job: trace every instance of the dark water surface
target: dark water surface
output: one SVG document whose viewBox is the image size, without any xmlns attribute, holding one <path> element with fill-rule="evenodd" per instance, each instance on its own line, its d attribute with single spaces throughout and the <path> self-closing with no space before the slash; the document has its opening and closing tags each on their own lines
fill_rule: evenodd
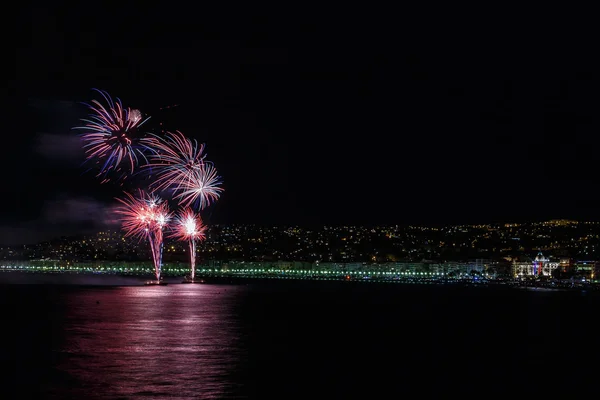
<svg viewBox="0 0 600 400">
<path fill-rule="evenodd" d="M 41 285 L 0 285 L 0 305 L 4 314 L 1 327 L 3 384 L 0 398 L 150 399 L 257 398 L 416 398 L 431 395 L 442 398 L 458 395 L 486 396 L 563 394 L 580 397 L 598 391 L 598 324 L 600 296 L 569 292 L 538 292 L 494 289 L 329 282 L 274 282 L 243 285 L 171 285 L 160 287 L 92 287 Z"/>
</svg>

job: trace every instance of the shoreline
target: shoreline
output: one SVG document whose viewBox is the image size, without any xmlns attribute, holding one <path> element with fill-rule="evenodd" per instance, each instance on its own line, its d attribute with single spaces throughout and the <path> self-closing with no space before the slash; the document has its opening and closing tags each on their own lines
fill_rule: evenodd
<svg viewBox="0 0 600 400">
<path fill-rule="evenodd" d="M 242 284 L 261 283 L 278 281 L 283 282 L 334 282 L 352 284 L 393 284 L 407 286 L 440 286 L 470 288 L 510 289 L 520 291 L 543 292 L 552 292 L 565 291 L 574 292 L 589 291 L 600 292 L 600 285 L 596 284 L 574 287 L 552 287 L 520 285 L 516 282 L 504 281 L 489 281 L 481 282 L 466 280 L 422 280 L 418 281 L 407 279 L 395 280 L 387 279 L 321 279 L 281 277 L 275 276 L 268 277 L 260 276 L 254 277 L 240 276 L 208 275 L 196 276 L 206 282 L 201 284 Z M 45 285 L 68 286 L 97 286 L 114 287 L 145 286 L 146 282 L 154 278 L 150 275 L 129 275 L 90 273 L 51 272 L 0 271 L 0 285 Z M 164 282 L 170 284 L 183 284 L 185 276 L 164 276 Z"/>
</svg>

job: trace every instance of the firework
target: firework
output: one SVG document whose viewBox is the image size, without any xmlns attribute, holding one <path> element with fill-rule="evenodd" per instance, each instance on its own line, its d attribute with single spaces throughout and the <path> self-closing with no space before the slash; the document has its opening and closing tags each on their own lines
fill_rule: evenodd
<svg viewBox="0 0 600 400">
<path fill-rule="evenodd" d="M 172 188 L 174 200 L 178 201 L 180 205 L 187 208 L 193 205 L 201 209 L 205 208 L 218 199 L 223 190 L 220 186 L 221 180 L 213 164 L 205 160 L 204 145 L 199 145 L 195 140 L 193 141 L 178 131 L 174 133 L 167 133 L 164 138 L 153 135 L 144 140 L 145 145 L 152 150 L 151 160 L 146 166 L 156 171 L 155 179 L 151 186 L 154 190 L 159 191 Z"/>
<path fill-rule="evenodd" d="M 163 240 L 163 231 L 170 218 L 170 215 L 167 203 L 155 196 L 139 190 L 136 197 L 127 192 L 125 199 L 116 199 L 122 204 L 118 211 L 122 218 L 122 226 L 126 236 L 132 236 L 141 239 L 147 238 L 150 244 L 154 267 L 157 281 L 160 281 L 162 264 Z"/>
<path fill-rule="evenodd" d="M 190 256 L 191 280 L 193 281 L 195 277 L 196 251 L 196 240 L 205 240 L 205 234 L 206 228 L 199 214 L 188 208 L 181 211 L 177 216 L 175 222 L 173 237 L 183 241 L 188 241 Z"/>
<path fill-rule="evenodd" d="M 177 131 L 174 133 L 168 132 L 164 138 L 153 135 L 150 136 L 143 142 L 153 151 L 149 163 L 144 166 L 151 168 L 156 171 L 155 179 L 151 187 L 157 191 L 161 191 L 168 188 L 172 188 L 176 191 L 180 189 L 183 183 L 192 179 L 195 173 L 201 168 L 204 163 L 204 145 L 199 145 L 195 140 L 193 141 L 186 137 L 181 132 Z"/>
<path fill-rule="evenodd" d="M 141 145 L 137 136 L 138 130 L 149 118 L 143 119 L 142 114 L 139 110 L 123 107 L 121 100 L 116 97 L 114 101 L 106 91 L 94 89 L 101 94 L 106 103 L 106 106 L 96 99 L 86 105 L 91 112 L 88 118 L 82 120 L 85 124 L 74 129 L 83 130 L 82 137 L 86 154 L 88 160 L 96 160 L 101 167 L 98 176 L 105 176 L 112 171 L 121 171 L 125 168 L 133 172 L 140 159 L 146 159 L 143 152 L 145 147 Z"/>
<path fill-rule="evenodd" d="M 181 181 L 177 191 L 173 198 L 183 207 L 189 207 L 193 205 L 201 210 L 218 200 L 223 189 L 221 186 L 221 178 L 218 176 L 216 168 L 210 163 L 204 162 L 189 178 Z"/>
</svg>

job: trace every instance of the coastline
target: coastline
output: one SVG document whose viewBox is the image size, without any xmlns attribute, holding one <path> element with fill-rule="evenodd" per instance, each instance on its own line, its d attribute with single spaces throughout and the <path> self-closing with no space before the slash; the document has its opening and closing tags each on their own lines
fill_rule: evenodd
<svg viewBox="0 0 600 400">
<path fill-rule="evenodd" d="M 240 276 L 206 275 L 197 277 L 204 280 L 204 284 L 242 284 L 283 282 L 334 282 L 351 285 L 383 284 L 405 286 L 441 286 L 461 288 L 501 289 L 534 292 L 600 292 L 600 285 L 591 285 L 579 287 L 545 287 L 520 285 L 514 282 L 498 281 L 479 282 L 475 281 L 428 281 L 367 279 L 362 280 L 324 279 L 269 277 L 260 276 L 256 277 Z M 146 282 L 154 277 L 148 275 L 130 275 L 87 273 L 75 273 L 65 272 L 59 273 L 12 271 L 0 271 L 0 285 L 42 285 L 71 286 L 97 286 L 112 287 L 145 286 Z M 164 276 L 164 282 L 170 284 L 183 284 L 182 276 Z"/>
<path fill-rule="evenodd" d="M 139 286 L 144 285 L 144 282 L 148 280 L 148 276 L 126 276 L 103 274 L 87 274 L 65 273 L 51 273 L 33 272 L 11 271 L 2 271 L 0 274 L 0 285 L 61 285 L 84 286 Z"/>
</svg>

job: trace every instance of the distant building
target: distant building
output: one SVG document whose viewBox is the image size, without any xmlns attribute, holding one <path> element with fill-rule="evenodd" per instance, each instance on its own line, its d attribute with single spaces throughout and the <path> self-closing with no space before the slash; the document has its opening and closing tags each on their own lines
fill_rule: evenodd
<svg viewBox="0 0 600 400">
<path fill-rule="evenodd" d="M 565 271 L 573 265 L 573 261 L 572 259 L 567 257 L 562 257 L 559 262 L 560 268 L 564 271 Z"/>
<path fill-rule="evenodd" d="M 600 267 L 600 263 L 596 261 L 579 261 L 574 264 L 576 274 L 592 280 L 597 279 L 597 275 L 599 267 Z"/>
<path fill-rule="evenodd" d="M 551 276 L 553 270 L 560 266 L 560 262 L 551 260 L 547 258 L 540 252 L 537 255 L 534 260 L 528 261 L 513 261 L 513 275 L 516 277 L 547 276 Z"/>
</svg>

